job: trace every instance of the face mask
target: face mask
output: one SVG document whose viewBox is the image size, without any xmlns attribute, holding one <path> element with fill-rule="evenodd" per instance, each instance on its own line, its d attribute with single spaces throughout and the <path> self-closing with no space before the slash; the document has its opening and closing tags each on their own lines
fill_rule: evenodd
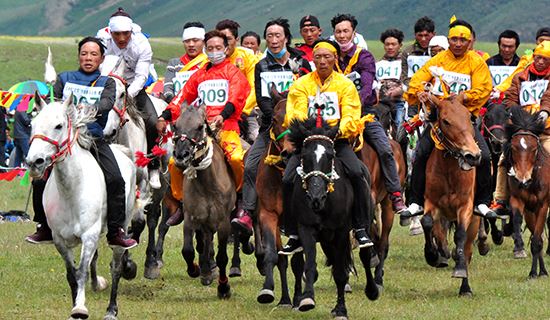
<svg viewBox="0 0 550 320">
<path fill-rule="evenodd" d="M 267 50 L 270 55 L 277 59 L 281 59 L 286 53 L 287 52 L 286 45 L 278 54 L 272 53 L 268 48 Z"/>
<path fill-rule="evenodd" d="M 220 63 L 224 61 L 226 57 L 225 52 L 226 51 L 217 51 L 215 52 L 207 52 L 207 56 L 210 62 L 214 65 L 220 64 Z"/>
<path fill-rule="evenodd" d="M 346 44 L 342 44 L 338 43 L 340 45 L 340 49 L 345 52 L 349 51 L 353 46 L 354 45 L 353 40 L 353 39 L 351 40 L 347 43 Z"/>
</svg>

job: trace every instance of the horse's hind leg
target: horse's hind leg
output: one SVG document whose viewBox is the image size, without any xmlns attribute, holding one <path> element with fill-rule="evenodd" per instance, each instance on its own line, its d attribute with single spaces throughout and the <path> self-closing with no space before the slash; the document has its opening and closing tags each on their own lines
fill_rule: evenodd
<svg viewBox="0 0 550 320">
<path fill-rule="evenodd" d="M 163 267 L 163 252 L 164 252 L 163 248 L 166 235 L 169 229 L 169 227 L 166 223 L 170 215 L 168 209 L 164 206 L 163 205 L 161 209 L 162 211 L 162 216 L 158 229 L 158 237 L 156 245 L 156 258 L 159 269 Z"/>
<path fill-rule="evenodd" d="M 426 262 L 432 267 L 436 267 L 439 259 L 439 253 L 438 253 L 434 243 L 433 235 L 432 231 L 434 226 L 434 221 L 431 214 L 425 214 L 421 219 L 421 224 L 424 231 L 425 242 L 424 249 L 424 254 Z"/>
<path fill-rule="evenodd" d="M 371 262 L 371 253 L 372 247 L 368 248 L 361 248 L 359 253 L 361 261 L 365 270 L 366 278 L 367 282 L 365 288 L 365 294 L 369 300 L 377 300 L 380 294 L 379 288 L 375 281 L 371 271 L 370 260 Z"/>
<path fill-rule="evenodd" d="M 232 232 L 234 240 L 233 243 L 233 254 L 231 262 L 231 265 L 229 273 L 229 277 L 240 277 L 242 274 L 240 266 L 241 265 L 240 252 L 240 239 L 241 235 L 239 231 L 237 230 L 233 230 Z"/>
<path fill-rule="evenodd" d="M 478 234 L 477 239 L 478 237 L 478 251 L 480 255 L 485 256 L 489 252 L 490 248 L 487 242 L 488 236 L 486 231 L 488 226 L 487 219 L 483 219 L 483 220 L 479 227 Z"/>
<path fill-rule="evenodd" d="M 498 227 L 496 221 L 496 219 L 487 219 L 490 225 L 491 233 L 492 240 L 495 245 L 500 245 L 502 244 L 504 239 L 503 237 L 503 233 Z"/>
<path fill-rule="evenodd" d="M 523 217 L 521 213 L 516 208 L 512 208 L 512 219 L 513 231 L 512 236 L 514 243 L 514 248 L 513 250 L 514 258 L 518 259 L 522 259 L 528 257 L 524 249 L 524 242 L 522 238 L 521 228 L 523 221 Z"/>
<path fill-rule="evenodd" d="M 154 202 L 149 206 L 149 210 L 147 215 L 148 241 L 146 251 L 146 257 L 144 267 L 144 277 L 148 279 L 157 279 L 160 275 L 160 268 L 158 264 L 157 259 L 156 243 L 155 234 L 159 219 L 161 210 L 160 203 Z"/>
<path fill-rule="evenodd" d="M 382 225 L 382 230 L 379 241 L 377 245 L 378 248 L 377 253 L 379 258 L 379 262 L 375 269 L 375 281 L 380 288 L 384 287 L 383 286 L 384 267 L 385 261 L 389 251 L 389 237 L 393 224 L 394 214 L 388 196 L 382 201 L 382 217 L 381 221 Z"/>
<path fill-rule="evenodd" d="M 98 250 L 96 250 L 92 259 L 90 267 L 90 272 L 92 287 L 94 291 L 101 291 L 107 288 L 108 284 L 105 278 L 97 275 L 97 268 Z"/>
<path fill-rule="evenodd" d="M 222 226 L 218 232 L 218 251 L 216 257 L 216 264 L 218 265 L 219 271 L 218 283 L 217 292 L 218 298 L 222 299 L 226 299 L 230 298 L 231 294 L 230 286 L 228 280 L 226 272 L 227 264 L 228 264 L 227 245 L 228 239 L 231 228 L 228 222 Z"/>
<path fill-rule="evenodd" d="M 193 246 L 193 241 L 194 231 L 192 227 L 189 218 L 189 214 L 185 213 L 183 233 L 183 247 L 181 252 L 184 259 L 187 265 L 187 273 L 190 277 L 195 278 L 199 276 L 201 271 L 198 265 L 194 262 L 195 254 L 195 250 Z"/>
<path fill-rule="evenodd" d="M 118 310 L 117 301 L 118 287 L 122 273 L 123 261 L 123 257 L 125 250 L 119 247 L 115 247 L 117 248 L 113 248 L 113 254 L 111 263 L 110 268 L 111 268 L 112 282 L 111 290 L 110 299 L 106 314 L 103 320 L 116 320 L 117 318 Z"/>
<path fill-rule="evenodd" d="M 262 289 L 256 298 L 259 303 L 269 303 L 273 302 L 275 297 L 274 292 L 274 281 L 273 270 L 275 265 L 280 261 L 280 257 L 277 253 L 277 244 L 276 237 L 277 219 L 272 219 L 277 216 L 269 212 L 262 208 L 259 213 L 260 223 L 262 229 L 264 253 L 263 266 L 263 272 L 265 277 Z"/>
</svg>

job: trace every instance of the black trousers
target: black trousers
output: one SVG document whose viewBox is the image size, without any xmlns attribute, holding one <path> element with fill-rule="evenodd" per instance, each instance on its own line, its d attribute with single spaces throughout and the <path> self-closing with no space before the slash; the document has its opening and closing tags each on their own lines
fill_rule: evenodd
<svg viewBox="0 0 550 320">
<path fill-rule="evenodd" d="M 349 144 L 347 140 L 337 140 L 334 145 L 337 158 L 341 160 L 344 170 L 351 182 L 354 191 L 354 198 L 352 218 L 352 228 L 357 229 L 364 228 L 368 230 L 367 226 L 370 219 L 368 209 L 371 207 L 370 202 L 367 198 L 367 187 L 366 181 L 371 178 L 366 175 L 368 172 Z M 298 176 L 296 170 L 300 163 L 300 155 L 293 154 L 288 161 L 283 177 L 283 206 L 284 222 L 287 235 L 298 235 L 297 224 L 297 214 L 290 210 L 292 199 L 292 195 L 294 184 Z"/>
<path fill-rule="evenodd" d="M 154 106 L 152 102 L 144 89 L 142 89 L 135 98 L 136 105 L 143 117 L 145 125 L 147 144 L 147 150 L 149 154 L 157 143 L 158 137 L 159 139 L 157 128 L 156 130 L 156 125 L 158 117 Z M 158 169 L 160 166 L 160 161 L 155 158 L 149 163 L 148 168 L 151 169 Z"/>
<path fill-rule="evenodd" d="M 430 130 L 426 129 L 422 134 L 417 143 L 411 178 L 411 186 L 409 194 L 410 203 L 415 203 L 423 206 L 426 181 L 426 170 L 427 162 L 435 145 L 430 135 Z M 474 126 L 475 139 L 481 151 L 481 160 L 480 164 L 476 169 L 476 192 L 474 200 L 474 205 L 484 204 L 489 205 L 492 199 L 491 178 L 491 157 L 489 149 L 483 137 L 478 129 Z"/>
<path fill-rule="evenodd" d="M 107 238 L 109 239 L 115 236 L 118 230 L 124 226 L 125 218 L 125 183 L 113 153 L 108 144 L 101 139 L 97 139 L 95 148 L 91 148 L 92 155 L 95 157 L 103 172 L 105 179 L 107 191 L 107 225 L 108 229 Z M 47 222 L 43 205 L 42 198 L 47 180 L 41 179 L 32 181 L 33 191 L 33 199 L 34 221 L 47 227 Z"/>
<path fill-rule="evenodd" d="M 243 208 L 251 213 L 255 211 L 257 202 L 256 181 L 257 173 L 259 164 L 262 159 L 262 156 L 270 142 L 269 131 L 264 131 L 259 133 L 250 149 L 248 150 L 244 165 L 244 178 L 242 191 L 243 199 Z"/>
<path fill-rule="evenodd" d="M 386 189 L 390 194 L 397 192 L 401 192 L 401 187 L 393 152 L 391 148 L 389 139 L 379 121 L 375 121 L 366 123 L 364 133 L 365 142 L 372 146 L 378 156 L 383 176 Z"/>
</svg>

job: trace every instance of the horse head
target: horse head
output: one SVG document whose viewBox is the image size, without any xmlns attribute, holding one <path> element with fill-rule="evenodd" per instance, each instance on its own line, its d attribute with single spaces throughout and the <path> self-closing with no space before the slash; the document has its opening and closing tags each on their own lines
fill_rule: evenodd
<svg viewBox="0 0 550 320">
<path fill-rule="evenodd" d="M 545 130 L 545 123 L 538 120 L 538 113 L 532 115 L 518 106 L 511 108 L 511 122 L 508 122 L 505 127 L 506 131 L 507 141 L 504 148 L 505 158 L 505 165 L 509 171 L 508 175 L 514 178 L 519 184 L 520 189 L 529 187 L 532 181 L 533 171 L 537 164 L 538 156 L 539 152 L 544 152 L 538 136 Z"/>
<path fill-rule="evenodd" d="M 458 161 L 462 170 L 470 170 L 475 166 L 479 164 L 481 160 L 481 151 L 475 140 L 474 129 L 470 119 L 470 112 L 463 104 L 463 95 L 454 95 L 441 100 L 436 97 L 432 97 L 431 100 L 437 108 L 438 116 L 437 123 L 439 130 L 439 137 L 442 143 L 445 147 Z"/>
<path fill-rule="evenodd" d="M 338 132 L 338 126 L 330 127 L 327 123 L 323 121 L 321 126 L 317 126 L 317 117 L 312 117 L 305 121 L 293 121 L 290 128 L 289 139 L 294 145 L 296 149 L 295 152 L 301 156 L 301 164 L 298 171 L 302 181 L 302 186 L 306 193 L 306 200 L 309 206 L 313 211 L 317 212 L 323 209 L 329 192 L 333 191 L 334 180 L 338 179 L 335 170 L 335 159 L 334 140 Z"/>
<path fill-rule="evenodd" d="M 208 148 L 208 134 L 210 129 L 206 120 L 206 106 L 203 104 L 197 107 L 193 105 L 189 105 L 183 104 L 182 111 L 180 116 L 177 120 L 174 127 L 174 149 L 173 153 L 176 165 L 181 168 L 185 169 L 202 158 L 205 155 Z"/>
<path fill-rule="evenodd" d="M 483 116 L 481 124 L 481 131 L 484 136 L 488 139 L 491 149 L 493 153 L 498 154 L 502 153 L 503 147 L 506 140 L 505 134 L 504 125 L 509 119 L 509 114 L 506 110 L 505 106 L 501 104 L 488 104 L 486 113 Z"/>
<path fill-rule="evenodd" d="M 115 97 L 115 101 L 113 105 L 113 109 L 109 112 L 107 122 L 103 130 L 104 137 L 106 140 L 111 142 L 116 140 L 121 127 L 128 121 L 127 114 L 129 104 L 133 103 L 133 99 L 129 99 L 127 94 L 126 81 L 123 76 L 126 68 L 126 61 L 121 57 L 110 55 L 106 55 L 101 67 L 101 73 L 103 76 L 107 76 L 114 80 L 116 90 Z"/>
</svg>

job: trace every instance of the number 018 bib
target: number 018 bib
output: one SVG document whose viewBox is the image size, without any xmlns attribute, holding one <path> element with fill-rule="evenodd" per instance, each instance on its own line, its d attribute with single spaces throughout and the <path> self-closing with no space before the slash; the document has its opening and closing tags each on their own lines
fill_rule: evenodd
<svg viewBox="0 0 550 320">
<path fill-rule="evenodd" d="M 199 84 L 198 89 L 198 94 L 200 98 L 205 104 L 207 106 L 224 106 L 227 102 L 228 98 L 229 84 L 228 80 L 217 79 L 215 80 L 206 80 Z"/>
</svg>

